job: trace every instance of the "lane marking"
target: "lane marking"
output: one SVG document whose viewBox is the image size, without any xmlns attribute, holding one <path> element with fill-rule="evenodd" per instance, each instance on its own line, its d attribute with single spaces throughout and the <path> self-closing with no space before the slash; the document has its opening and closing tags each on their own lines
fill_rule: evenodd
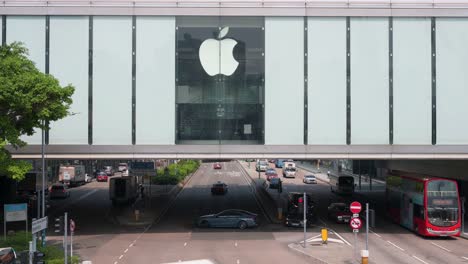
<svg viewBox="0 0 468 264">
<path fill-rule="evenodd" d="M 187 246 L 187 242 L 185 242 L 184 245 L 184 247 Z"/>
<path fill-rule="evenodd" d="M 124 255 L 120 255 L 119 259 L 122 259 Z"/>
<path fill-rule="evenodd" d="M 371 233 L 372 233 L 379 237 L 380 239 L 381 237 L 382 236 L 378 234 L 371 230 L 370 229 Z"/>
<path fill-rule="evenodd" d="M 466 260 L 468 260 L 468 257 L 461 256 L 463 257 L 460 257 Z"/>
<path fill-rule="evenodd" d="M 133 243 L 129 245 L 129 247 L 133 247 Z"/>
<path fill-rule="evenodd" d="M 235 247 L 239 246 L 238 245 L 237 241 L 236 243 L 235 241 Z"/>
<path fill-rule="evenodd" d="M 433 244 L 433 245 L 442 249 L 448 252 L 450 252 L 452 251 L 444 247 L 433 242 L 430 243 Z"/>
<path fill-rule="evenodd" d="M 118 264 L 117 260 L 116 262 L 115 260 L 114 264 Z"/>
<path fill-rule="evenodd" d="M 334 234 L 337 236 L 344 242 L 349 246 L 351 246 L 351 244 L 340 235 L 334 230 Z"/>
<path fill-rule="evenodd" d="M 129 249 L 128 248 L 123 252 L 126 253 L 127 253 Z"/>
<path fill-rule="evenodd" d="M 240 264 L 240 260 L 238 258 L 237 260 L 237 264 Z"/>
<path fill-rule="evenodd" d="M 402 251 L 406 251 L 404 249 L 398 246 L 390 241 L 387 240 L 388 243 L 401 250 Z"/>
<path fill-rule="evenodd" d="M 412 257 L 418 260 L 423 263 L 428 264 L 430 263 L 428 263 L 414 255 Z"/>
</svg>

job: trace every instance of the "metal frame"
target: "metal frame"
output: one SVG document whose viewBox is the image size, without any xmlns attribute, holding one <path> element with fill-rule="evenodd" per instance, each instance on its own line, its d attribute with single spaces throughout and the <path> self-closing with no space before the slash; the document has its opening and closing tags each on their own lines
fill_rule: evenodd
<svg viewBox="0 0 468 264">
<path fill-rule="evenodd" d="M 436 99 L 436 88 L 437 90 L 436 83 L 436 29 L 436 18 L 432 17 L 434 18 L 431 18 L 431 55 L 432 53 L 431 62 L 432 84 L 432 104 L 431 102 L 432 108 L 432 145 L 436 145 L 437 141 L 437 124 Z"/>
<path fill-rule="evenodd" d="M 393 18 L 389 16 L 389 71 L 389 144 L 392 145 L 393 143 L 393 132 L 394 126 L 393 117 L 394 119 L 393 112 Z"/>
<path fill-rule="evenodd" d="M 257 158 L 275 158 L 279 157 L 297 159 L 393 159 L 397 160 L 408 159 L 446 160 L 453 159 L 468 159 L 468 145 L 48 145 L 46 159 L 144 159 L 148 158 L 163 159 L 184 159 L 188 158 L 203 159 L 215 158 L 230 159 Z M 9 146 L 7 149 L 12 152 L 13 158 L 20 159 L 36 159 L 40 158 L 41 145 L 29 145 L 17 150 Z"/>
<path fill-rule="evenodd" d="M 88 50 L 89 48 L 88 55 L 88 144 L 91 145 L 93 144 L 93 16 L 89 16 L 89 41 L 88 46 L 89 44 Z"/>
<path fill-rule="evenodd" d="M 346 84 L 346 144 L 349 145 L 351 144 L 351 71 L 350 66 L 351 68 L 350 40 L 351 36 L 350 29 L 351 31 L 350 24 L 350 17 L 346 17 L 346 57 L 347 55 L 346 62 L 346 79 L 347 83 Z"/>
<path fill-rule="evenodd" d="M 46 14 L 45 19 L 45 73 L 49 75 L 50 67 L 50 16 Z M 49 144 L 49 129 L 47 129 L 46 128 L 44 137 L 45 137 L 44 143 L 47 145 Z M 49 124 L 49 122 L 47 122 L 47 127 Z"/>
<path fill-rule="evenodd" d="M 136 16 L 132 16 L 132 121 L 131 125 L 132 129 L 132 145 L 136 145 L 136 29 Z"/>
<path fill-rule="evenodd" d="M 308 18 L 304 16 L 304 145 L 308 145 L 308 91 Z"/>
<path fill-rule="evenodd" d="M 2 45 L 6 45 L 6 33 L 7 25 L 6 27 L 7 22 L 6 15 L 3 15 L 2 18 L 2 34 L 1 32 L 2 36 Z"/>
</svg>

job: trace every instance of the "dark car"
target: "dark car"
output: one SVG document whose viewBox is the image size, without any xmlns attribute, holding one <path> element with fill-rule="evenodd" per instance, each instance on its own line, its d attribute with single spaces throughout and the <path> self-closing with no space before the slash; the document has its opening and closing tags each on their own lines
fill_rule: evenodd
<svg viewBox="0 0 468 264">
<path fill-rule="evenodd" d="M 217 162 L 213 164 L 213 169 L 222 169 L 222 167 L 220 163 L 218 162 Z"/>
<path fill-rule="evenodd" d="M 300 202 L 303 202 L 303 193 L 295 192 L 290 192 L 288 195 L 288 212 L 292 212 L 298 209 L 300 205 Z M 308 213 L 311 214 L 315 214 L 315 202 L 314 202 L 309 194 L 306 194 L 307 200 L 307 205 L 306 203 Z M 302 208 L 298 210 L 303 210 Z"/>
<path fill-rule="evenodd" d="M 60 198 L 64 198 L 70 197 L 70 191 L 69 191 L 67 186 L 63 184 L 59 183 L 52 185 L 50 189 L 50 193 L 49 195 L 50 199 Z"/>
<path fill-rule="evenodd" d="M 276 170 L 271 168 L 272 169 L 267 169 L 265 173 L 266 179 L 268 181 L 269 181 L 273 178 L 278 178 L 278 174 L 277 174 Z"/>
<path fill-rule="evenodd" d="M 228 188 L 227 184 L 220 182 L 216 182 L 218 183 L 213 184 L 211 188 L 211 193 L 214 194 L 220 194 L 222 195 L 227 193 L 228 192 Z"/>
<path fill-rule="evenodd" d="M 217 214 L 212 214 L 208 215 L 200 216 L 197 221 L 197 225 L 201 227 L 216 227 L 235 228 L 244 229 L 250 227 L 254 227 L 258 226 L 257 218 L 257 214 L 252 213 L 247 211 L 234 209 L 230 209 L 221 212 Z"/>
<path fill-rule="evenodd" d="M 350 219 L 352 218 L 352 214 L 350 210 L 348 205 L 344 203 L 332 203 L 328 208 L 328 218 L 337 222 L 338 223 L 349 223 Z"/>
<path fill-rule="evenodd" d="M 99 172 L 97 175 L 96 180 L 98 182 L 102 182 L 102 181 L 106 182 L 108 181 L 108 177 L 107 173 L 103 172 Z"/>
<path fill-rule="evenodd" d="M 0 264 L 11 264 L 15 263 L 16 258 L 17 258 L 15 250 L 11 247 L 7 247 L 5 248 L 0 248 Z"/>
<path fill-rule="evenodd" d="M 296 210 L 297 211 L 290 212 L 286 215 L 284 224 L 287 226 L 292 227 L 303 227 L 303 222 L 304 218 L 303 214 Z M 315 219 L 313 214 L 307 214 L 307 221 L 306 226 L 309 227 Z"/>
</svg>

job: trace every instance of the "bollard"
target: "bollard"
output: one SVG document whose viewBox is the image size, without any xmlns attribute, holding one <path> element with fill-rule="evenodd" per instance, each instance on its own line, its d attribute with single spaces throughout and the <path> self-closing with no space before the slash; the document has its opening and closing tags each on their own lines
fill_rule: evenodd
<svg viewBox="0 0 468 264">
<path fill-rule="evenodd" d="M 136 209 L 134 212 L 135 216 L 135 221 L 138 222 L 139 220 L 140 215 L 140 211 Z"/>
<path fill-rule="evenodd" d="M 283 216 L 282 212 L 283 208 L 281 207 L 279 207 L 277 208 L 278 212 L 278 220 L 282 220 Z"/>
<path fill-rule="evenodd" d="M 323 244 L 327 244 L 328 236 L 328 230 L 326 228 L 322 228 L 321 230 L 321 234 L 322 242 Z"/>
<path fill-rule="evenodd" d="M 369 251 L 367 250 L 361 250 L 361 256 L 362 260 L 361 264 L 368 264 Z"/>
</svg>

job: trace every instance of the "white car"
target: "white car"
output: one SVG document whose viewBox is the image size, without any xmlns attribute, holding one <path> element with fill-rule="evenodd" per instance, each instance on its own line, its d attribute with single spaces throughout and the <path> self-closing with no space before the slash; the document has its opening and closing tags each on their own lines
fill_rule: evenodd
<svg viewBox="0 0 468 264">
<path fill-rule="evenodd" d="M 85 176 L 85 182 L 88 183 L 92 182 L 93 178 L 94 177 L 88 176 L 90 175 L 86 173 Z"/>
<path fill-rule="evenodd" d="M 317 184 L 317 180 L 315 176 L 313 175 L 305 175 L 303 179 L 303 183 L 310 184 Z"/>
<path fill-rule="evenodd" d="M 286 167 L 288 168 L 283 168 L 283 177 L 287 178 L 292 177 L 290 178 L 295 178 L 296 172 L 296 168 L 294 167 Z"/>
</svg>

